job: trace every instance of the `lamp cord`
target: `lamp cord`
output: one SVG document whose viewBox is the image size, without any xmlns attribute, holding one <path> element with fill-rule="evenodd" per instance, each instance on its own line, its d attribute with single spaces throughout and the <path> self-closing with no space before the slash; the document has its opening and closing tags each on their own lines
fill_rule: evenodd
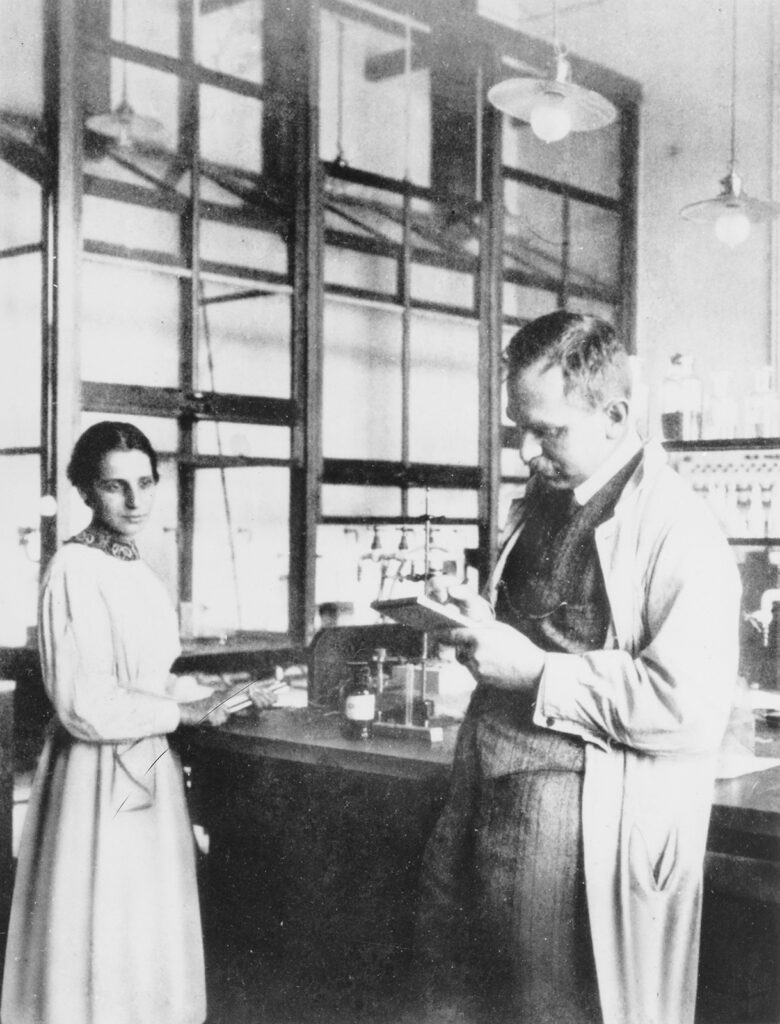
<svg viewBox="0 0 780 1024">
<path fill-rule="evenodd" d="M 559 17 L 558 4 L 557 0 L 553 0 L 552 14 L 553 22 L 553 30 L 552 34 L 553 40 L 553 47 L 557 57 L 565 57 L 567 50 L 560 41 L 559 26 Z"/>
<path fill-rule="evenodd" d="M 126 107 L 127 105 L 127 60 L 123 58 L 122 63 L 121 107 Z M 127 0 L 123 0 L 122 9 L 122 43 L 127 45 Z"/>
<path fill-rule="evenodd" d="M 337 149 L 336 162 L 340 165 L 347 165 L 344 155 L 343 146 L 344 112 L 343 108 L 344 102 L 344 70 L 343 66 L 344 60 L 344 38 L 345 28 L 343 19 L 338 16 L 337 23 L 338 30 L 337 55 Z"/>
<path fill-rule="evenodd" d="M 736 0 L 732 0 L 732 46 L 731 89 L 731 120 L 730 143 L 730 172 L 734 172 L 736 161 L 736 109 L 737 61 L 737 7 Z"/>
<path fill-rule="evenodd" d="M 557 53 L 560 51 L 559 31 L 558 8 L 557 0 L 553 0 L 553 43 Z"/>
<path fill-rule="evenodd" d="M 404 92 L 405 114 L 405 155 L 404 180 L 409 182 L 410 176 L 411 123 L 411 99 L 412 41 L 411 26 L 407 20 L 405 24 L 404 55 Z"/>
</svg>

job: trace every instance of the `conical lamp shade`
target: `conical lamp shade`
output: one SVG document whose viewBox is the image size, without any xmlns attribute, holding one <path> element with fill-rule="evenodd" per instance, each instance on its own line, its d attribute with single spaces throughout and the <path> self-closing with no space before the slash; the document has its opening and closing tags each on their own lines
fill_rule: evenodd
<svg viewBox="0 0 780 1024">
<path fill-rule="evenodd" d="M 571 131 L 590 131 L 605 127 L 614 121 L 617 115 L 616 107 L 600 94 L 580 86 L 571 81 L 570 67 L 563 54 L 558 54 L 556 78 L 552 79 L 543 79 L 528 77 L 511 78 L 494 85 L 488 92 L 488 101 L 499 110 L 514 118 L 531 123 L 535 113 L 542 104 L 559 104 L 567 113 Z"/>
<path fill-rule="evenodd" d="M 683 218 L 699 223 L 713 223 L 728 210 L 739 210 L 753 223 L 767 221 L 780 214 L 780 203 L 752 198 L 740 190 L 736 192 L 731 185 L 731 178 L 739 180 L 736 175 L 730 175 L 723 179 L 724 191 L 716 197 L 687 205 L 679 212 Z"/>
<path fill-rule="evenodd" d="M 137 114 L 124 98 L 115 109 L 108 113 L 95 115 L 87 119 L 87 127 L 92 131 L 103 136 L 114 139 L 121 146 L 137 143 L 153 143 L 159 141 L 163 128 L 162 124 L 155 119 Z"/>
</svg>

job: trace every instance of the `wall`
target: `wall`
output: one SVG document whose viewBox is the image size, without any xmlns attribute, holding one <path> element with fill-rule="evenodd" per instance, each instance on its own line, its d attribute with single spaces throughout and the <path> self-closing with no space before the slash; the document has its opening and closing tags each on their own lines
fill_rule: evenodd
<svg viewBox="0 0 780 1024">
<path fill-rule="evenodd" d="M 652 388 L 651 425 L 657 424 L 658 384 L 669 356 L 680 349 L 693 354 L 706 390 L 713 370 L 732 371 L 734 394 L 744 394 L 750 386 L 752 370 L 776 358 L 772 324 L 776 263 L 772 258 L 773 228 L 756 224 L 747 242 L 731 251 L 715 239 L 709 226 L 695 225 L 678 217 L 681 206 L 716 196 L 728 167 L 730 144 L 732 6 L 730 0 L 604 0 L 599 4 L 572 9 L 561 16 L 559 28 L 563 41 L 574 52 L 637 79 L 643 87 L 639 201 L 638 346 Z M 773 21 L 780 19 L 780 6 L 773 15 L 774 0 L 737 0 L 737 166 L 749 195 L 766 199 L 780 193 L 772 167 Z"/>
</svg>

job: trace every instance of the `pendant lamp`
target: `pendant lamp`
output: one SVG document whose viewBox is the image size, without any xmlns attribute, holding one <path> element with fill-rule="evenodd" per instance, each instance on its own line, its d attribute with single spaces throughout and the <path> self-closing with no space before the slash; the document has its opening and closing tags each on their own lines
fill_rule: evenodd
<svg viewBox="0 0 780 1024">
<path fill-rule="evenodd" d="M 512 117 L 530 123 L 532 130 L 539 138 L 548 143 L 563 139 L 571 132 L 590 131 L 605 127 L 615 120 L 617 112 L 613 104 L 603 96 L 574 83 L 566 50 L 559 42 L 557 0 L 553 0 L 553 43 L 555 54 L 555 73 L 553 78 L 515 77 L 496 84 L 488 92 L 488 101 L 499 110 Z"/>
<path fill-rule="evenodd" d="M 163 128 L 162 123 L 154 118 L 137 114 L 129 102 L 127 82 L 127 62 L 122 60 L 121 98 L 118 105 L 109 112 L 90 116 L 86 122 L 87 128 L 100 135 L 114 140 L 119 147 L 127 147 L 135 143 L 152 143 L 159 141 Z M 123 0 L 122 9 L 122 43 L 127 41 L 127 0 Z"/>
<path fill-rule="evenodd" d="M 741 177 L 736 173 L 736 55 L 737 35 L 736 0 L 732 2 L 732 59 L 731 92 L 730 155 L 728 174 L 721 180 L 722 192 L 714 198 L 686 205 L 680 212 L 682 217 L 693 222 L 713 225 L 716 237 L 723 243 L 732 248 L 745 241 L 749 235 L 752 224 L 770 220 L 780 212 L 780 204 L 771 201 L 755 199 L 744 194 Z"/>
</svg>

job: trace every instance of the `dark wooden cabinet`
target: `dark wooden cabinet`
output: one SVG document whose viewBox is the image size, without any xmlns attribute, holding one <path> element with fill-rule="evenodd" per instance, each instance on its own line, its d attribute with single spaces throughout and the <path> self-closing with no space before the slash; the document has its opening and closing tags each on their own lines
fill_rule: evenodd
<svg viewBox="0 0 780 1024">
<path fill-rule="evenodd" d="M 340 737 L 337 714 L 271 711 L 259 720 L 235 720 L 220 730 L 182 730 L 181 749 L 191 771 L 192 814 L 210 835 L 210 854 L 204 859 L 203 894 L 209 951 L 251 971 L 252 960 L 271 957 L 296 967 L 299 1021 L 362 1019 L 363 1024 L 399 1020 L 410 980 L 417 876 L 425 842 L 445 798 L 455 733 L 447 735 L 441 747 L 416 747 L 377 739 L 363 744 Z M 780 1021 L 780 930 L 780 767 L 718 784 L 705 871 L 705 901 L 702 940 L 699 1024 Z"/>
</svg>

